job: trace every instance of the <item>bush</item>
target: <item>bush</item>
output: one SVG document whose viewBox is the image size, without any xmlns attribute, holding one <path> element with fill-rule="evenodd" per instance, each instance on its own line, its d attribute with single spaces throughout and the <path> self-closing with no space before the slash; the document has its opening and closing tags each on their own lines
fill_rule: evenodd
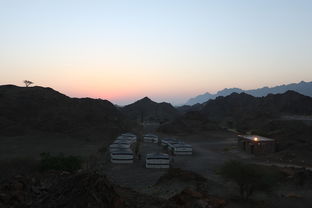
<svg viewBox="0 0 312 208">
<path fill-rule="evenodd" d="M 281 178 L 281 174 L 274 170 L 268 168 L 250 164 L 245 164 L 241 162 L 237 161 L 229 161 L 224 164 L 221 168 L 220 173 L 224 178 L 233 181 L 239 187 L 240 195 L 243 199 L 249 199 L 254 192 L 259 191 L 271 191 L 274 186 L 279 182 Z"/>
<path fill-rule="evenodd" d="M 50 153 L 42 153 L 40 154 L 41 158 L 40 165 L 40 170 L 44 171 L 49 170 L 58 170 L 65 171 L 74 172 L 82 168 L 82 160 L 80 157 L 74 156 L 65 156 L 62 154 L 55 156 L 51 156 Z"/>
</svg>

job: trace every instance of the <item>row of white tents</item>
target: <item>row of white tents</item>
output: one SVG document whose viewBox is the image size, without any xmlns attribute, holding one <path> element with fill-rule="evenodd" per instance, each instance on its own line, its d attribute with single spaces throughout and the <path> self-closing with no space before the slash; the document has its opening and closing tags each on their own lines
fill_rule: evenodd
<svg viewBox="0 0 312 208">
<path fill-rule="evenodd" d="M 109 149 L 111 161 L 113 163 L 133 163 L 134 158 L 133 147 L 137 140 L 137 136 L 131 133 L 126 133 L 117 137 L 115 141 L 109 146 Z"/>
</svg>

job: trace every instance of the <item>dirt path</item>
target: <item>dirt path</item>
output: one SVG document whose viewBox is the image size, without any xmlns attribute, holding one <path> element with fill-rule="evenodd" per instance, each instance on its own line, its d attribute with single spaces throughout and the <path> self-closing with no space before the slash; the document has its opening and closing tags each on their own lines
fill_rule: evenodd
<svg viewBox="0 0 312 208">
<path fill-rule="evenodd" d="M 311 171 L 312 171 L 312 167 L 307 166 L 303 166 L 291 164 L 283 163 L 282 163 L 266 162 L 252 162 L 253 164 L 257 164 L 267 166 L 273 166 L 281 168 L 288 168 L 301 169 L 305 169 Z"/>
</svg>

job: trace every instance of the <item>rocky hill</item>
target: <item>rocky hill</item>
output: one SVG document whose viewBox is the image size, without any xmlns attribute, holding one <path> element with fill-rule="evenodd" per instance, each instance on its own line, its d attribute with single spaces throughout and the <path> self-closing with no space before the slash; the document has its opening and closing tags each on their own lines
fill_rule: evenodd
<svg viewBox="0 0 312 208">
<path fill-rule="evenodd" d="M 206 130 L 222 128 L 226 128 L 235 129 L 241 133 L 252 132 L 265 136 L 279 138 L 288 143 L 295 142 L 311 142 L 312 134 L 312 126 L 306 118 L 312 117 L 312 98 L 293 91 L 288 91 L 282 94 L 270 94 L 265 97 L 256 97 L 243 93 L 232 93 L 231 95 L 223 97 L 222 96 L 204 103 L 202 109 L 198 111 L 192 111 L 188 112 L 176 119 L 172 122 L 161 126 L 158 130 L 168 133 L 189 133 L 201 130 Z M 305 120 L 296 119 L 301 117 L 305 118 Z"/>
<path fill-rule="evenodd" d="M 99 133 L 108 135 L 117 134 L 130 128 L 130 125 L 122 114 L 113 104 L 106 100 L 86 98 L 71 98 L 60 93 L 50 88 L 37 87 L 19 87 L 11 85 L 0 86 L 0 135 L 17 135 L 30 134 L 34 132 L 48 132 L 68 134 L 78 135 L 81 133 L 89 133 L 87 134 Z"/>
<path fill-rule="evenodd" d="M 178 112 L 171 104 L 163 102 L 164 103 L 158 103 L 153 101 L 147 97 L 144 98 L 133 103 L 122 108 L 122 112 L 126 114 L 131 120 L 135 120 L 140 122 L 144 121 L 151 122 L 158 122 L 162 123 L 173 120 L 174 118 L 178 116 Z"/>
<path fill-rule="evenodd" d="M 140 193 L 127 188 L 121 187 L 111 182 L 105 175 L 101 175 L 93 172 L 83 171 L 79 173 L 74 173 L 51 171 L 42 173 L 25 176 L 20 175 L 0 183 L 0 207 L 7 207 L 16 208 L 27 207 L 40 208 L 44 207 L 51 208 L 56 208 L 60 207 L 67 208 L 83 208 L 87 207 L 92 208 L 175 208 L 196 207 L 203 208 L 207 207 L 216 208 L 223 208 L 226 204 L 226 200 L 212 196 L 199 188 L 195 189 L 188 188 L 168 199 L 161 198 L 157 196 L 153 196 Z M 197 182 L 201 184 L 205 183 L 206 179 L 196 174 L 189 171 L 185 172 L 181 170 L 179 175 L 175 178 L 177 180 L 182 179 L 187 182 Z M 167 174 L 163 180 L 172 176 Z"/>
<path fill-rule="evenodd" d="M 198 104 L 190 105 L 185 105 L 177 107 L 176 107 L 179 112 L 183 114 L 184 113 L 192 111 L 199 111 L 203 108 L 204 104 L 203 102 L 203 104 L 197 103 Z"/>
<path fill-rule="evenodd" d="M 293 91 L 288 91 L 282 94 L 270 94 L 265 97 L 254 97 L 245 93 L 234 93 L 228 96 L 224 97 L 219 97 L 206 103 L 201 111 L 205 116 L 209 117 L 209 119 L 216 120 L 224 119 L 230 117 L 237 120 L 252 118 L 256 119 L 260 117 L 275 118 L 279 117 L 283 115 L 312 115 L 312 97 L 305 96 Z"/>
</svg>

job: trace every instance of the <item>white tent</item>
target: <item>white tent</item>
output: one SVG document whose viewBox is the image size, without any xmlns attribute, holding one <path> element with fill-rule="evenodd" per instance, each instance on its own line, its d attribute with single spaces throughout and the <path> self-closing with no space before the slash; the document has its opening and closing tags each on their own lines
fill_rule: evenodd
<svg viewBox="0 0 312 208">
<path fill-rule="evenodd" d="M 188 144 L 182 143 L 178 143 L 174 144 L 169 144 L 168 149 L 170 149 L 171 152 L 175 155 L 192 155 L 192 146 Z"/>
<path fill-rule="evenodd" d="M 123 144 L 113 143 L 115 144 L 111 144 L 109 147 L 109 151 L 112 152 L 116 150 L 124 149 L 129 150 L 130 150 L 131 146 L 130 144 Z"/>
<path fill-rule="evenodd" d="M 118 139 L 114 141 L 113 144 L 127 144 L 131 145 L 136 142 L 132 140 L 120 140 Z"/>
<path fill-rule="evenodd" d="M 146 168 L 169 168 L 170 166 L 170 158 L 168 154 L 160 153 L 151 153 L 146 155 Z"/>
<path fill-rule="evenodd" d="M 134 134 L 130 133 L 125 133 L 121 135 L 121 137 L 132 138 L 136 140 L 137 138 L 138 137 Z"/>
<path fill-rule="evenodd" d="M 144 134 L 143 140 L 144 138 L 144 142 L 149 143 L 158 143 L 158 136 L 153 134 L 146 134 L 145 136 Z"/>
<path fill-rule="evenodd" d="M 176 143 L 180 142 L 176 139 L 170 138 L 163 138 L 165 139 L 161 139 L 161 145 L 164 146 L 168 146 L 169 143 Z"/>
<path fill-rule="evenodd" d="M 113 151 L 112 151 L 110 155 L 111 155 L 111 162 L 114 163 L 133 163 L 134 156 L 132 151 L 128 149 L 121 149 L 117 150 L 117 149 Z"/>
</svg>

